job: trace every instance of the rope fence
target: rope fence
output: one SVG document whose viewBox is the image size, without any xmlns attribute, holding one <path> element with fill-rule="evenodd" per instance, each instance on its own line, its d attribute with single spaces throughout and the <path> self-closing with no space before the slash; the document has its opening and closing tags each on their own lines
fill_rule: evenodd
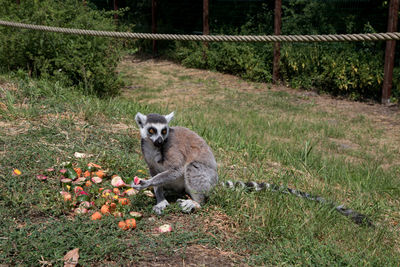
<svg viewBox="0 0 400 267">
<path fill-rule="evenodd" d="M 41 25 L 27 24 L 0 20 L 0 25 L 11 27 L 60 33 L 96 36 L 103 37 L 126 38 L 135 39 L 158 40 L 170 40 L 193 41 L 216 42 L 343 42 L 366 41 L 375 41 L 400 40 L 400 32 L 377 33 L 357 34 L 340 34 L 318 35 L 192 35 L 170 34 L 133 33 L 129 32 L 123 32 L 103 31 L 79 29 L 56 27 Z"/>
</svg>

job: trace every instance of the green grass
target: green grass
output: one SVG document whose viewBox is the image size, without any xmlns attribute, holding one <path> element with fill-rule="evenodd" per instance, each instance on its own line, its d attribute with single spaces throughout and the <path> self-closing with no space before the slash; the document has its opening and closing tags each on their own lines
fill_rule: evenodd
<svg viewBox="0 0 400 267">
<path fill-rule="evenodd" d="M 3 76 L 0 81 L 0 264 L 39 266 L 43 261 L 55 265 L 63 265 L 62 258 L 69 250 L 80 247 L 80 265 L 145 263 L 152 264 L 156 255 L 159 261 L 180 266 L 183 260 L 189 263 L 215 265 L 219 263 L 239 265 L 245 263 L 252 265 L 307 265 L 396 266 L 400 257 L 399 214 L 400 184 L 399 143 L 386 135 L 368 116 L 361 114 L 352 116 L 323 108 L 313 100 L 285 91 L 270 90 L 271 85 L 253 84 L 230 77 L 210 73 L 192 74 L 200 71 L 167 66 L 156 71 L 158 66 L 132 66 L 125 62 L 120 66 L 126 83 L 135 85 L 135 89 L 125 92 L 119 97 L 104 99 L 83 95 L 74 89 L 42 80 L 38 81 Z M 139 111 L 143 113 L 156 112 L 165 114 L 176 109 L 176 117 L 172 124 L 191 128 L 205 138 L 213 149 L 218 162 L 220 179 L 267 181 L 296 188 L 346 205 L 369 216 L 375 224 L 375 228 L 361 227 L 327 207 L 292 196 L 270 192 L 256 192 L 232 191 L 218 187 L 202 210 L 194 214 L 182 214 L 176 205 L 171 205 L 163 216 L 155 216 L 150 210 L 155 201 L 140 195 L 132 197 L 132 205 L 145 214 L 135 231 L 124 232 L 119 229 L 113 217 L 92 223 L 87 216 L 72 216 L 68 208 L 61 200 L 58 177 L 50 177 L 45 183 L 34 178 L 48 167 L 60 165 L 63 161 L 73 161 L 82 164 L 93 161 L 128 178 L 137 174 L 138 169 L 147 169 L 140 153 L 139 134 L 134 122 L 134 115 Z M 171 223 L 175 229 L 171 234 L 154 235 L 151 229 L 164 223 Z M 96 155 L 90 159 L 73 159 L 75 151 Z M 23 171 L 21 176 L 11 176 L 14 167 Z M 226 256 L 207 256 L 220 251 Z"/>
</svg>

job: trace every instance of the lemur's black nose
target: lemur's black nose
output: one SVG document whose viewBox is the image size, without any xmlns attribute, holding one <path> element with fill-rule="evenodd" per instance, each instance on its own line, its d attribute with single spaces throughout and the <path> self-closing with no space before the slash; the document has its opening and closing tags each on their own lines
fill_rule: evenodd
<svg viewBox="0 0 400 267">
<path fill-rule="evenodd" d="M 162 146 L 163 142 L 163 141 L 162 137 L 158 137 L 154 143 L 155 146 L 158 147 Z"/>
</svg>

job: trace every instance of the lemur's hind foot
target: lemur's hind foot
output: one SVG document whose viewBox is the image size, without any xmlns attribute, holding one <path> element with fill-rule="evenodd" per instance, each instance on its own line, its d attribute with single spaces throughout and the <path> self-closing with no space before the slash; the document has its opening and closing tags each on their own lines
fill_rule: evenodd
<svg viewBox="0 0 400 267">
<path fill-rule="evenodd" d="M 201 208 L 201 205 L 197 202 L 193 200 L 189 199 L 186 200 L 182 199 L 178 199 L 177 202 L 180 206 L 183 212 L 188 213 L 189 213 L 197 209 Z"/>
<path fill-rule="evenodd" d="M 160 215 L 164 212 L 163 211 L 169 204 L 167 200 L 163 200 L 153 207 L 153 210 L 156 214 Z"/>
</svg>

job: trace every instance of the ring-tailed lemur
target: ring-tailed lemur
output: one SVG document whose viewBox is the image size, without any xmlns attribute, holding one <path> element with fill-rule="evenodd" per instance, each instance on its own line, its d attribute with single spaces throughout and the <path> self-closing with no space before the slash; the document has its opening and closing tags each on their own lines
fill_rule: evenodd
<svg viewBox="0 0 400 267">
<path fill-rule="evenodd" d="M 174 118 L 174 111 L 168 115 L 151 114 L 145 115 L 137 112 L 135 119 L 140 129 L 142 153 L 147 164 L 152 178 L 148 180 L 140 180 L 139 185 L 132 182 L 131 187 L 140 190 L 152 186 L 154 189 L 157 203 L 152 209 L 159 215 L 169 204 L 164 195 L 164 190 L 171 190 L 181 192 L 186 192 L 192 199 L 184 200 L 178 198 L 178 202 L 184 212 L 189 212 L 203 204 L 210 192 L 218 184 L 217 164 L 211 149 L 203 139 L 194 132 L 186 128 L 180 127 L 169 127 L 169 122 Z M 367 217 L 351 209 L 346 208 L 342 205 L 337 205 L 320 197 L 292 189 L 266 183 L 262 183 L 250 182 L 246 183 L 239 181 L 235 183 L 230 181 L 220 183 L 229 188 L 239 187 L 248 188 L 252 188 L 258 191 L 264 189 L 291 194 L 330 206 L 342 214 L 348 217 L 356 223 L 371 226 L 373 225 Z"/>
<path fill-rule="evenodd" d="M 156 213 L 160 214 L 169 204 L 164 195 L 164 190 L 184 191 L 191 196 L 192 200 L 187 200 L 179 199 L 178 201 L 183 211 L 189 212 L 203 204 L 210 191 L 214 188 L 218 181 L 217 164 L 210 148 L 202 138 L 192 131 L 186 128 L 180 127 L 169 127 L 169 123 L 175 114 L 172 112 L 171 114 L 164 116 L 157 114 L 144 115 L 139 113 L 134 117 L 140 129 L 142 153 L 147 164 L 152 178 L 148 180 L 141 180 L 137 186 L 133 182 L 131 186 L 138 190 L 153 186 L 157 202 L 153 209 Z"/>
</svg>

